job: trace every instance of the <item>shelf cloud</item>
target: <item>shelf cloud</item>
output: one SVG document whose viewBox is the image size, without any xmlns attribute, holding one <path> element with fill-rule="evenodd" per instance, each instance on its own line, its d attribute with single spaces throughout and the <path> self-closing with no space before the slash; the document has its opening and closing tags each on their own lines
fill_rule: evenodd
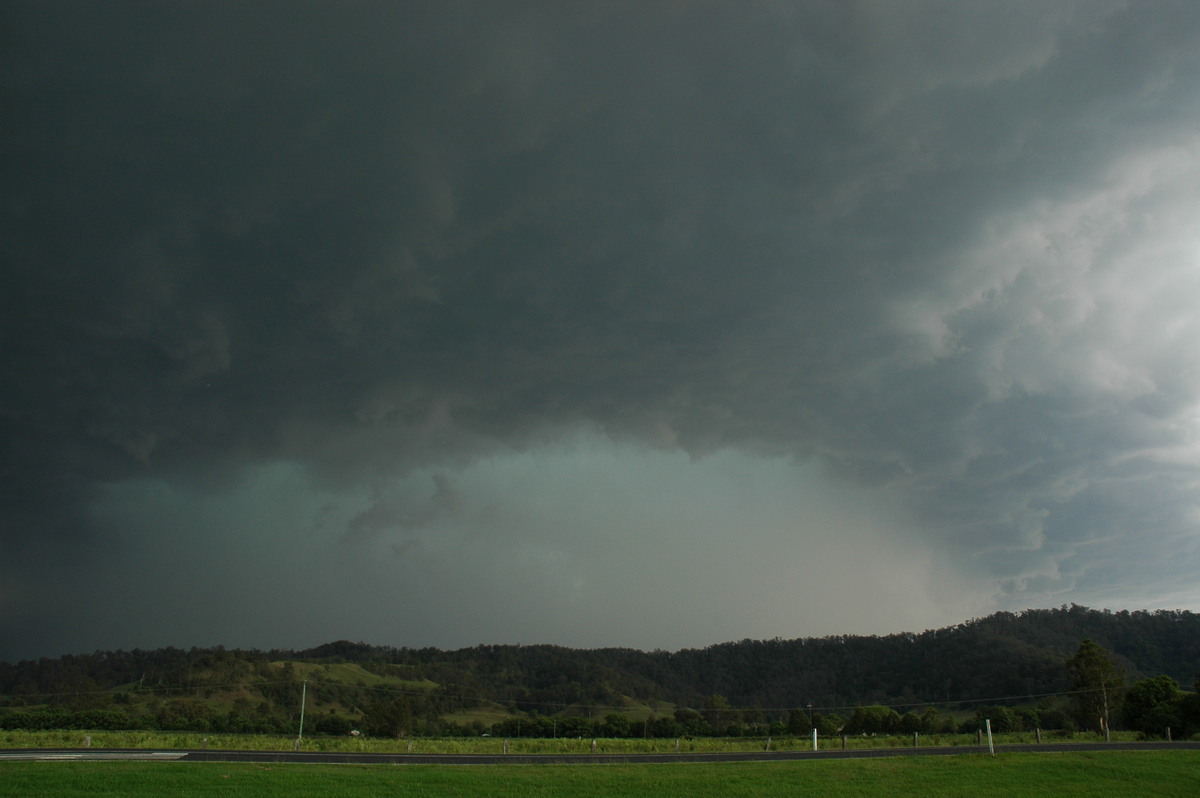
<svg viewBox="0 0 1200 798">
<path fill-rule="evenodd" d="M 475 3 L 140 3 L 8 3 L 0 18 L 5 190 L 0 228 L 0 659 L 158 645 L 308 646 L 334 639 L 448 647 L 496 641 L 676 648 L 750 637 L 890 632 L 943 625 L 990 611 L 1076 602 L 1118 608 L 1200 608 L 1200 354 L 1200 7 L 1193 3 Z"/>
</svg>

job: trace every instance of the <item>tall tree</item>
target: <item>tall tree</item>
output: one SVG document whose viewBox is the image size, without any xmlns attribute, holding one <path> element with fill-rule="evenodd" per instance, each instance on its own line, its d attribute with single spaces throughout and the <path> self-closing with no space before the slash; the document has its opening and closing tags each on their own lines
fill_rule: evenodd
<svg viewBox="0 0 1200 798">
<path fill-rule="evenodd" d="M 1159 736 L 1164 735 L 1167 728 L 1173 728 L 1177 734 L 1181 729 L 1183 716 L 1181 702 L 1182 694 L 1176 681 L 1169 676 L 1161 675 L 1156 677 L 1139 681 L 1130 688 L 1125 698 L 1123 710 L 1123 719 L 1126 727 L 1149 735 Z"/>
<path fill-rule="evenodd" d="M 721 735 L 726 734 L 730 725 L 736 720 L 736 712 L 732 710 L 726 697 L 719 694 L 713 694 L 705 702 L 703 715 L 714 735 Z"/>
<path fill-rule="evenodd" d="M 391 700 L 380 700 L 373 703 L 367 708 L 363 717 L 364 729 L 370 736 L 385 737 L 402 737 L 407 735 L 411 729 L 412 719 L 410 704 L 405 696 L 398 696 Z"/>
<path fill-rule="evenodd" d="M 1079 724 L 1085 728 L 1098 728 L 1107 732 L 1110 728 L 1110 717 L 1119 705 L 1125 682 L 1125 674 L 1110 652 L 1090 639 L 1084 639 L 1075 654 L 1067 660 L 1066 665 L 1073 689 Z"/>
</svg>

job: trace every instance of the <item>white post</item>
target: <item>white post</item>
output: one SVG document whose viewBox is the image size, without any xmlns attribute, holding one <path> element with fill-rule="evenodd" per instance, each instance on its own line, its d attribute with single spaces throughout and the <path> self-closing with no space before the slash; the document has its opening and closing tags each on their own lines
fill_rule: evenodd
<svg viewBox="0 0 1200 798">
<path fill-rule="evenodd" d="M 994 757 L 995 755 L 992 732 L 990 721 L 990 719 L 985 719 L 986 728 L 987 732 L 989 753 Z"/>
<path fill-rule="evenodd" d="M 812 728 L 812 750 L 817 752 L 818 748 L 818 733 L 816 728 Z"/>
</svg>

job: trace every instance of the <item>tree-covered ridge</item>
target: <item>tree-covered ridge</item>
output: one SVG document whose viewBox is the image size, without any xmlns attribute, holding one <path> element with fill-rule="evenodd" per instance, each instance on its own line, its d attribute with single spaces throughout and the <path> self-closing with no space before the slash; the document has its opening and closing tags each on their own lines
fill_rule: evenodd
<svg viewBox="0 0 1200 798">
<path fill-rule="evenodd" d="M 1132 681 L 1163 675 L 1189 687 L 1200 669 L 1200 615 L 1185 611 L 1109 612 L 1074 606 L 996 614 L 942 629 L 884 636 L 842 636 L 788 640 L 746 640 L 672 652 L 611 648 L 584 650 L 550 645 L 483 645 L 451 651 L 429 648 L 398 648 L 339 641 L 300 651 L 253 651 L 216 649 L 109 651 L 0 664 L 0 698 L 12 708 L 42 706 L 73 711 L 122 710 L 154 713 L 160 723 L 193 722 L 197 713 L 250 730 L 293 723 L 303 681 L 317 718 L 359 719 L 388 701 L 402 699 L 405 712 L 427 724 L 460 721 L 485 710 L 495 716 L 602 717 L 634 707 L 663 717 L 686 709 L 719 718 L 726 708 L 747 717 L 787 718 L 790 711 L 813 706 L 817 712 L 849 715 L 856 706 L 889 705 L 902 712 L 928 705 L 972 711 L 977 705 L 1026 703 L 1071 689 L 1065 664 L 1085 639 L 1109 650 Z"/>
<path fill-rule="evenodd" d="M 939 630 L 883 636 L 843 636 L 800 640 L 742 641 L 668 654 L 656 653 L 656 680 L 673 695 L 693 700 L 718 692 L 740 706 L 791 706 L 801 702 L 830 707 L 854 706 L 865 703 L 952 702 L 1032 695 L 1063 690 L 1068 683 L 1062 665 L 1083 639 L 1093 639 L 1113 652 L 1133 676 L 1167 674 L 1188 685 L 1200 668 L 1200 616 L 1187 611 L 1109 612 L 1074 606 L 1059 609 L 1001 613 Z"/>
</svg>

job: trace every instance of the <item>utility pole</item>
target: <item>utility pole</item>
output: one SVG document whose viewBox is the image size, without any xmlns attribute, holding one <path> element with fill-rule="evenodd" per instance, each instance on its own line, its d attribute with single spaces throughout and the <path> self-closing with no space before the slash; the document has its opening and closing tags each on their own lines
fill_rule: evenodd
<svg viewBox="0 0 1200 798">
<path fill-rule="evenodd" d="M 302 701 L 299 724 L 299 729 L 296 744 L 296 750 L 299 750 L 302 741 L 306 703 L 307 680 L 302 680 Z"/>
<path fill-rule="evenodd" d="M 1103 721 L 1105 737 L 1106 742 L 1111 742 L 1110 727 L 1109 708 L 1107 694 L 1107 687 L 1104 681 L 1101 682 L 1103 702 L 1103 710 L 1104 714 Z"/>
</svg>

